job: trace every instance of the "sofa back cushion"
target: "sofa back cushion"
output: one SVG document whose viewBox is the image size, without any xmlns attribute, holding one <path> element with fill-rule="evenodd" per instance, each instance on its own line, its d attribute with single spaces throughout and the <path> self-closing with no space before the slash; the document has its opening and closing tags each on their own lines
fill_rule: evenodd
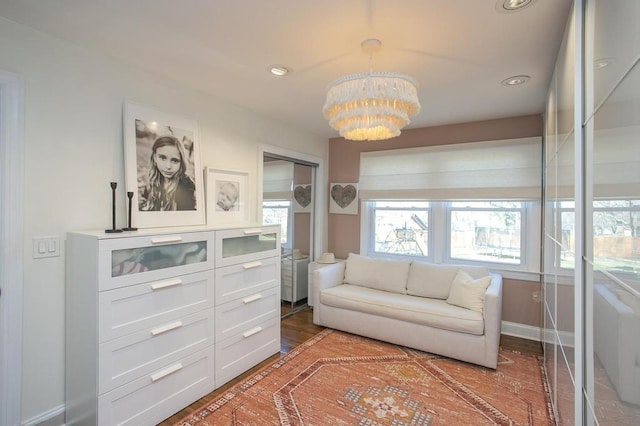
<svg viewBox="0 0 640 426">
<path fill-rule="evenodd" d="M 407 284 L 407 294 L 417 296 L 446 300 L 449 295 L 451 285 L 459 268 L 452 265 L 439 265 L 415 261 L 411 264 Z"/>
<path fill-rule="evenodd" d="M 492 276 L 487 276 L 475 279 L 463 270 L 459 270 L 456 275 L 452 283 L 449 296 L 446 301 L 450 304 L 479 312 L 483 312 L 484 302 L 484 298 L 486 291 L 492 280 Z"/>
<path fill-rule="evenodd" d="M 489 271 L 486 267 L 482 266 L 478 266 L 460 265 L 459 268 L 460 269 L 465 272 L 471 277 L 474 279 L 485 277 L 490 275 Z"/>
<path fill-rule="evenodd" d="M 350 284 L 386 291 L 402 294 L 406 294 L 407 279 L 410 265 L 410 261 L 372 258 L 350 253 L 346 261 L 345 275 L 344 282 Z"/>
</svg>

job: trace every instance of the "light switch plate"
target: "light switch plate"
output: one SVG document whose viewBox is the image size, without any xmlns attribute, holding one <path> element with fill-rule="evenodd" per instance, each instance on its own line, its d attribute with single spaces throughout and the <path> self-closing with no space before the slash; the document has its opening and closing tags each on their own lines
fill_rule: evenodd
<svg viewBox="0 0 640 426">
<path fill-rule="evenodd" d="M 47 236 L 43 237 L 33 237 L 33 257 L 34 259 L 50 257 L 56 257 L 60 256 L 60 236 Z"/>
</svg>

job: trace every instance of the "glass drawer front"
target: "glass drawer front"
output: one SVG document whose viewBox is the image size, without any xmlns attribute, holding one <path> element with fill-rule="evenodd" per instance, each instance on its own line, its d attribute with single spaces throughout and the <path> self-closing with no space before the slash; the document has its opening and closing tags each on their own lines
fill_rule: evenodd
<svg viewBox="0 0 640 426">
<path fill-rule="evenodd" d="M 271 257 L 280 256 L 281 252 L 279 235 L 280 229 L 279 225 L 266 225 L 258 228 L 230 229 L 216 231 L 215 262 L 215 268 L 256 261 Z"/>
<path fill-rule="evenodd" d="M 99 252 L 99 290 L 102 291 L 152 281 L 213 269 L 214 259 L 214 232 L 194 232 L 193 233 L 141 236 L 109 239 L 100 241 Z"/>
<path fill-rule="evenodd" d="M 224 258 L 235 257 L 277 249 L 277 233 L 270 233 L 266 234 L 229 238 L 225 238 L 222 242 L 222 257 Z"/>
<path fill-rule="evenodd" d="M 207 241 L 194 242 L 174 244 L 163 246 L 145 247 L 141 247 L 117 250 L 112 251 L 111 272 L 111 276 L 116 277 L 161 269 L 170 268 L 208 261 L 207 260 Z"/>
</svg>

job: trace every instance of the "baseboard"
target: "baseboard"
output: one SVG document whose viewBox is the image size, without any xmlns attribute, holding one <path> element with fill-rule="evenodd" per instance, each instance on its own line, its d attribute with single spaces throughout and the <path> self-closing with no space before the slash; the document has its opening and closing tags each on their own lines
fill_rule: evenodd
<svg viewBox="0 0 640 426">
<path fill-rule="evenodd" d="M 24 421 L 21 425 L 24 426 L 65 426 L 65 404 L 59 406 Z"/>
<path fill-rule="evenodd" d="M 515 323 L 506 321 L 502 321 L 501 334 L 512 336 L 535 341 L 540 341 L 541 337 L 541 328 L 529 325 L 519 323 Z"/>
<path fill-rule="evenodd" d="M 505 321 L 502 321 L 502 325 L 501 334 L 537 341 L 543 343 L 552 343 L 557 339 L 554 339 L 554 330 L 543 330 L 539 327 Z M 557 335 L 560 342 L 564 347 L 573 347 L 573 333 L 565 331 L 558 331 Z M 542 335 L 543 341 L 540 340 Z"/>
</svg>

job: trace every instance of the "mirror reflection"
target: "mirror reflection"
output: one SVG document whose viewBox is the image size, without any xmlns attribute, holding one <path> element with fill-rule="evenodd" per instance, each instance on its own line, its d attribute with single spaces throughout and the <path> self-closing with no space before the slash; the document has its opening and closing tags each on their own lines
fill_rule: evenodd
<svg viewBox="0 0 640 426">
<path fill-rule="evenodd" d="M 280 223 L 282 228 L 281 233 L 281 245 L 282 249 L 281 264 L 281 313 L 283 317 L 293 313 L 307 305 L 309 293 L 309 263 L 313 255 L 312 251 L 313 243 L 312 239 L 313 223 L 313 193 L 314 167 L 306 164 L 297 163 L 295 159 L 284 159 L 272 157 L 265 154 L 263 168 L 263 201 L 262 210 L 264 223 Z"/>
</svg>

